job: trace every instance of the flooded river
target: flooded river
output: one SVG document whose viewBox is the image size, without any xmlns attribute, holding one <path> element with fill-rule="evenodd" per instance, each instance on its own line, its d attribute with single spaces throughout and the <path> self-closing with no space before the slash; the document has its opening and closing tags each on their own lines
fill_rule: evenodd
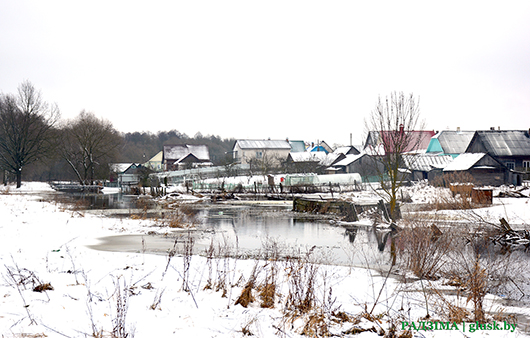
<svg viewBox="0 0 530 338">
<path fill-rule="evenodd" d="M 98 243 L 89 247 L 98 250 L 126 252 L 142 252 L 158 254 L 165 254 L 173 248 L 176 238 L 181 242 L 189 233 L 194 239 L 194 253 L 202 254 L 213 244 L 216 249 L 223 248 L 228 249 L 232 255 L 243 256 L 257 256 L 273 247 L 277 249 L 282 256 L 305 254 L 311 250 L 314 258 L 326 263 L 359 266 L 370 264 L 385 264 L 389 260 L 387 252 L 379 252 L 377 240 L 370 227 L 364 226 L 345 228 L 326 218 L 292 211 L 292 201 L 238 201 L 232 202 L 195 204 L 190 207 L 194 209 L 197 226 L 190 230 L 163 228 L 155 228 L 147 235 L 119 235 L 100 238 Z M 121 217 L 139 212 L 138 206 L 133 203 L 138 197 L 113 194 L 107 195 L 85 196 L 83 203 L 88 210 L 99 210 L 110 216 Z M 162 212 L 152 203 L 147 211 L 153 215 Z"/>
</svg>

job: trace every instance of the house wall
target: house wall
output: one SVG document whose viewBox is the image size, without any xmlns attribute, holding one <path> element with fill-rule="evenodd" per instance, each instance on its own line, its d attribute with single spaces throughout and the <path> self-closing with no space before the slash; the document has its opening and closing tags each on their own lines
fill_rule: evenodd
<svg viewBox="0 0 530 338">
<path fill-rule="evenodd" d="M 500 168 L 490 169 L 473 169 L 473 168 L 468 171 L 472 175 L 476 185 L 483 186 L 499 186 L 508 183 L 509 178 L 506 170 Z"/>
<path fill-rule="evenodd" d="M 234 148 L 233 158 L 237 162 L 243 164 L 249 164 L 253 160 L 259 160 L 266 159 L 277 165 L 287 158 L 290 152 L 290 149 L 241 149 L 237 144 Z"/>
<path fill-rule="evenodd" d="M 362 157 L 345 167 L 345 173 L 358 173 L 364 178 L 378 176 L 382 172 L 384 172 L 384 167 L 382 163 L 369 156 L 362 156 Z"/>
<path fill-rule="evenodd" d="M 512 156 L 510 157 L 506 156 L 502 156 L 496 157 L 497 160 L 506 166 L 510 169 L 513 169 L 517 171 L 526 171 L 527 169 L 528 168 L 524 168 L 523 163 L 525 161 L 529 161 L 530 163 L 530 155 L 528 156 Z M 510 164 L 511 163 L 515 166 L 512 168 Z"/>
</svg>

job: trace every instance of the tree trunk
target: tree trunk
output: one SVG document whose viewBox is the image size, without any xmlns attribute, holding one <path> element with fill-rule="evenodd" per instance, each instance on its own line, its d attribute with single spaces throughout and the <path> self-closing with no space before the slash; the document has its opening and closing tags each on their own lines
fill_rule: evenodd
<svg viewBox="0 0 530 338">
<path fill-rule="evenodd" d="M 22 170 L 22 168 L 19 168 L 16 173 L 16 188 L 20 188 L 21 186 Z"/>
</svg>

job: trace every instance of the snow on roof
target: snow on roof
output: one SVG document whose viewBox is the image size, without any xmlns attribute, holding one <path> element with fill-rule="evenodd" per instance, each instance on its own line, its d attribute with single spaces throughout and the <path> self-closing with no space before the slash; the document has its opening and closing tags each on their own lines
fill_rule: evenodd
<svg viewBox="0 0 530 338">
<path fill-rule="evenodd" d="M 346 158 L 334 164 L 334 166 L 347 166 L 354 162 L 358 159 L 367 154 L 360 154 L 356 155 L 348 154 L 350 155 L 346 155 Z"/>
<path fill-rule="evenodd" d="M 111 172 L 112 171 L 119 173 L 122 173 L 126 171 L 129 167 L 135 164 L 136 163 L 114 163 L 110 165 Z"/>
<path fill-rule="evenodd" d="M 205 145 L 164 145 L 164 160 L 178 160 L 186 156 L 191 153 L 198 159 L 202 161 L 209 161 L 210 159 L 208 147 Z"/>
<path fill-rule="evenodd" d="M 352 154 L 359 154 L 359 152 L 355 146 L 341 146 L 343 147 L 339 147 L 333 151 L 335 152 L 333 153 L 341 153 L 345 155 Z"/>
<path fill-rule="evenodd" d="M 463 171 L 468 170 L 479 161 L 487 154 L 483 153 L 465 153 L 458 156 L 451 162 L 445 167 L 443 171 Z"/>
<path fill-rule="evenodd" d="M 237 140 L 236 143 L 242 149 L 291 149 L 291 146 L 289 142 L 285 140 Z"/>
<path fill-rule="evenodd" d="M 335 154 L 331 153 L 327 154 L 324 152 L 304 152 L 302 153 L 290 153 L 290 156 L 293 162 L 318 162 L 320 165 L 327 166 L 331 165 L 341 154 Z"/>
</svg>

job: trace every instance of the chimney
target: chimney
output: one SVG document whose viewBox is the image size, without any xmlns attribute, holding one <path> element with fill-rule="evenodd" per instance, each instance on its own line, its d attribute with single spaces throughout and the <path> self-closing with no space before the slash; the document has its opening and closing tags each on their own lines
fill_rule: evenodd
<svg viewBox="0 0 530 338">
<path fill-rule="evenodd" d="M 501 127 L 499 125 L 498 128 L 499 132 L 501 129 Z"/>
<path fill-rule="evenodd" d="M 352 146 L 352 133 L 350 133 L 350 146 Z"/>
<path fill-rule="evenodd" d="M 399 128 L 400 133 L 403 133 L 404 131 L 404 126 L 405 125 L 401 124 L 400 123 Z"/>
<path fill-rule="evenodd" d="M 490 131 L 494 131 L 496 129 L 494 127 L 490 127 Z"/>
<path fill-rule="evenodd" d="M 457 126 L 457 132 L 460 132 L 461 131 L 459 126 L 458 128 Z"/>
</svg>

